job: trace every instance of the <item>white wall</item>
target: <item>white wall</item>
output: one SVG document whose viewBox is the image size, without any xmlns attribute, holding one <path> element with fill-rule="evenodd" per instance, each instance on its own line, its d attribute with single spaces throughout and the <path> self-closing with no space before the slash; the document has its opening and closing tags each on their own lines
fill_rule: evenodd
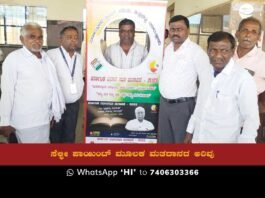
<svg viewBox="0 0 265 198">
<path fill-rule="evenodd" d="M 40 6 L 44 6 L 48 8 L 48 20 L 61 20 L 78 21 L 82 21 L 82 11 L 84 7 L 85 9 L 86 4 L 86 0 L 0 0 L 0 4 L 19 5 Z M 168 0 L 170 6 L 171 2 L 175 2 L 175 14 L 181 14 L 187 16 L 194 14 L 211 7 L 230 1 L 231 0 Z"/>
<path fill-rule="evenodd" d="M 168 5 L 170 5 L 175 2 L 175 7 L 174 11 L 175 15 L 179 14 L 183 15 L 188 16 L 192 15 L 207 9 L 224 3 L 231 2 L 231 0 L 168 0 Z"/>
<path fill-rule="evenodd" d="M 48 13 L 48 20 L 58 20 L 77 21 L 82 21 L 82 18 L 83 8 L 85 8 L 86 2 L 86 0 L 0 0 L 0 4 L 17 5 L 39 6 L 43 6 L 47 7 Z"/>
</svg>

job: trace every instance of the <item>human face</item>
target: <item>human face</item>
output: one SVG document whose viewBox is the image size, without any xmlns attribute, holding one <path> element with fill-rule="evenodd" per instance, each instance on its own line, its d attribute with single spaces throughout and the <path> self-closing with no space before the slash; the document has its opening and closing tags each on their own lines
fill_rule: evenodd
<svg viewBox="0 0 265 198">
<path fill-rule="evenodd" d="M 136 113 L 136 117 L 138 120 L 138 121 L 142 122 L 143 121 L 145 116 L 145 112 L 141 110 L 138 110 Z"/>
<path fill-rule="evenodd" d="M 132 45 L 134 41 L 135 31 L 134 27 L 131 25 L 122 25 L 119 30 L 120 43 L 123 44 L 127 44 Z"/>
<path fill-rule="evenodd" d="M 215 42 L 211 41 L 209 44 L 207 52 L 210 60 L 210 62 L 217 71 L 222 71 L 222 70 L 228 63 L 233 56 L 234 52 L 234 48 L 233 50 L 231 44 L 228 40 L 224 40 Z"/>
<path fill-rule="evenodd" d="M 41 29 L 34 27 L 28 27 L 26 33 L 26 35 L 22 36 L 20 36 L 20 39 L 22 43 L 28 50 L 34 54 L 39 53 L 41 50 L 43 43 L 43 34 Z"/>
<path fill-rule="evenodd" d="M 236 33 L 236 37 L 238 41 L 238 47 L 241 48 L 247 49 L 250 51 L 257 43 L 260 39 L 261 30 L 260 29 L 259 24 L 256 23 L 252 21 L 247 21 L 249 22 L 244 23 L 240 30 L 239 29 Z"/>
<path fill-rule="evenodd" d="M 174 22 L 173 22 L 169 24 L 169 36 L 171 39 L 174 45 L 175 46 L 179 46 L 188 38 L 189 34 L 189 30 L 186 25 L 184 21 L 182 20 Z"/>
<path fill-rule="evenodd" d="M 78 37 L 78 32 L 76 30 L 72 29 L 67 29 L 61 37 L 61 44 L 67 52 L 74 52 L 76 49 L 78 45 L 79 38 Z"/>
</svg>

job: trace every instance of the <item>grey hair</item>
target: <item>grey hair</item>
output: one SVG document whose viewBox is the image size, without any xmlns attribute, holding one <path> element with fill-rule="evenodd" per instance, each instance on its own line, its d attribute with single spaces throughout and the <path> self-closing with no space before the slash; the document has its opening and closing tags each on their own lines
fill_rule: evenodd
<svg viewBox="0 0 265 198">
<path fill-rule="evenodd" d="M 259 27 L 259 36 L 261 33 L 262 29 L 262 25 L 260 21 L 256 18 L 254 17 L 249 17 L 244 19 L 239 23 L 238 30 L 239 31 L 240 31 L 244 24 L 248 22 L 251 22 L 256 23 Z"/>
<path fill-rule="evenodd" d="M 28 31 L 29 28 L 33 28 L 40 29 L 42 33 L 42 29 L 41 26 L 37 23 L 33 22 L 29 22 L 27 23 L 26 23 L 22 26 L 20 31 L 20 35 L 23 37 L 27 35 Z"/>
<path fill-rule="evenodd" d="M 135 115 L 138 111 L 142 111 L 145 112 L 145 109 L 142 107 L 140 106 L 135 109 Z"/>
</svg>

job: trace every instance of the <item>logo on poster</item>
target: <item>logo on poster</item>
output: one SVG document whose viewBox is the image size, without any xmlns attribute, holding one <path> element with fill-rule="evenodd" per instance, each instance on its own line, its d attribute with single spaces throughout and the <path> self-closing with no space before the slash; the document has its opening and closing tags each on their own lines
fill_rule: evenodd
<svg viewBox="0 0 265 198">
<path fill-rule="evenodd" d="M 158 65 L 156 61 L 154 61 L 156 60 L 152 61 L 149 63 L 149 67 L 151 71 L 151 72 L 155 73 L 158 69 L 159 66 Z"/>
</svg>

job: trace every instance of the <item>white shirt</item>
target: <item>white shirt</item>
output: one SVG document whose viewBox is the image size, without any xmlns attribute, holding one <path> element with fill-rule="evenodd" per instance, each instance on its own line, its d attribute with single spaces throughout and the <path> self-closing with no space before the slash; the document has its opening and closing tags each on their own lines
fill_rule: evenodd
<svg viewBox="0 0 265 198">
<path fill-rule="evenodd" d="M 78 100 L 81 96 L 83 92 L 84 83 L 83 80 L 83 66 L 81 54 L 75 53 L 71 58 L 68 52 L 61 46 L 61 48 L 67 61 L 68 65 L 66 63 L 60 51 L 60 48 L 58 48 L 47 51 L 48 56 L 50 57 L 56 67 L 57 72 L 60 83 L 62 88 L 66 103 L 73 103 Z M 77 91 L 76 93 L 72 93 L 70 87 L 73 82 L 76 85 Z M 72 73 L 74 62 L 76 56 L 76 63 L 73 77 L 72 81 L 71 71 Z"/>
<path fill-rule="evenodd" d="M 206 74 L 200 84 L 196 106 L 193 114 L 190 119 L 186 132 L 193 133 L 192 143 L 255 143 L 255 138 L 257 135 L 257 130 L 259 126 L 259 117 L 255 82 L 249 73 L 240 66 L 235 64 L 232 58 L 221 73 L 214 78 L 213 75 L 213 66 L 207 76 Z M 242 134 L 240 134 L 242 126 L 243 128 Z"/>
<path fill-rule="evenodd" d="M 119 68 L 126 69 L 132 68 L 139 65 L 144 60 L 148 53 L 146 48 L 134 41 L 134 42 L 129 51 L 127 55 L 125 53 L 121 47 L 119 42 L 109 46 L 106 50 L 105 53 L 105 57 L 108 62 L 112 65 Z"/>
<path fill-rule="evenodd" d="M 205 71 L 205 69 L 209 67 L 209 59 L 207 55 L 203 50 L 203 49 L 193 42 L 188 38 L 187 38 L 185 42 L 174 52 L 174 47 L 172 42 L 166 47 L 163 62 L 163 67 L 161 72 L 159 84 L 159 88 L 161 95 L 165 98 L 170 99 L 174 99 L 182 97 L 195 97 L 197 89 L 196 81 L 198 77 L 200 81 L 201 74 Z"/>
<path fill-rule="evenodd" d="M 240 59 L 237 54 L 237 50 L 235 51 L 234 58 L 236 62 L 237 63 L 247 69 L 251 70 L 255 72 L 253 76 L 257 86 L 257 93 L 259 94 L 265 91 L 265 52 L 264 52 L 260 49 L 259 49 L 255 46 L 252 50 L 242 57 Z"/>
<path fill-rule="evenodd" d="M 129 121 L 128 121 L 125 127 L 127 130 L 134 131 L 149 131 L 154 130 L 154 127 L 152 123 L 146 120 L 143 120 L 141 123 L 138 119 L 134 119 Z"/>
<path fill-rule="evenodd" d="M 51 112 L 51 106 L 53 95 L 52 83 L 49 78 L 49 74 L 48 67 L 51 67 L 55 69 L 51 61 L 44 51 L 40 52 L 43 58 L 39 59 L 24 47 L 10 53 L 6 58 L 3 64 L 3 72 L 1 82 L 2 96 L 0 102 L 0 126 L 5 126 L 10 125 L 18 129 L 24 129 L 49 124 Z"/>
</svg>

